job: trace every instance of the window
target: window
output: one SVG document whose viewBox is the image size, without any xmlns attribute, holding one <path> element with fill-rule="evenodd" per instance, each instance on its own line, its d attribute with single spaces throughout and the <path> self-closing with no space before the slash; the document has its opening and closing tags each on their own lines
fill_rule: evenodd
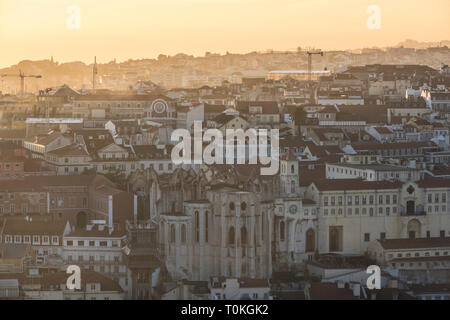
<svg viewBox="0 0 450 320">
<path fill-rule="evenodd" d="M 195 241 L 198 242 L 200 241 L 200 224 L 199 213 L 197 210 L 194 215 L 195 221 Z M 234 209 L 234 205 L 233 203 L 233 207 Z M 231 204 L 230 205 L 231 207 Z"/>
<path fill-rule="evenodd" d="M 183 224 L 181 226 L 181 243 L 184 243 L 182 244 L 186 243 L 186 226 L 187 225 Z"/>
<path fill-rule="evenodd" d="M 170 241 L 171 243 L 175 243 L 176 241 L 176 234 L 175 225 L 173 224 L 171 224 L 170 229 Z"/>
<path fill-rule="evenodd" d="M 234 246 L 235 242 L 235 234 L 234 227 L 230 227 L 228 234 L 228 244 L 232 246 Z"/>
<path fill-rule="evenodd" d="M 365 242 L 369 242 L 370 240 L 370 233 L 365 233 L 364 236 L 364 240 Z"/>
<path fill-rule="evenodd" d="M 35 235 L 33 237 L 33 244 L 40 244 L 40 237 Z"/>
<path fill-rule="evenodd" d="M 386 233 L 385 232 L 381 232 L 380 235 L 380 239 L 382 240 L 386 239 Z"/>
<path fill-rule="evenodd" d="M 284 221 L 281 221 L 279 226 L 280 236 L 280 241 L 284 241 L 285 239 L 285 226 Z"/>
</svg>

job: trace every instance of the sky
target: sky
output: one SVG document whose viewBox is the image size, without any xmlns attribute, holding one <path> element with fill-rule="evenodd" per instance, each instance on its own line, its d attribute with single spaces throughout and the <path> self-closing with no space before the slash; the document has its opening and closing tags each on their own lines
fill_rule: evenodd
<svg viewBox="0 0 450 320">
<path fill-rule="evenodd" d="M 395 45 L 407 39 L 422 41 L 450 40 L 449 0 L 228 0 L 0 0 L 0 67 L 10 66 L 26 59 L 35 60 L 48 59 L 52 56 L 58 62 L 73 61 L 92 62 L 94 55 L 101 64 L 115 59 L 119 62 L 130 59 L 154 58 L 161 54 L 173 55 L 181 52 L 202 57 L 206 52 L 221 53 L 242 53 L 267 50 L 293 50 L 297 47 L 313 47 L 325 50 L 339 50 L 378 46 L 382 47 Z M 379 11 L 379 15 L 374 11 L 366 11 L 374 4 Z"/>
</svg>

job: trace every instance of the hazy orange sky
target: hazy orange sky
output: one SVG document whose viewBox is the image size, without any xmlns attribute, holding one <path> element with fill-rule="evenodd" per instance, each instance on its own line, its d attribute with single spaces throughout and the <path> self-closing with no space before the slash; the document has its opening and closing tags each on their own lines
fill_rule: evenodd
<svg viewBox="0 0 450 320">
<path fill-rule="evenodd" d="M 406 39 L 413 39 L 421 41 L 437 41 L 450 39 L 449 0 L 226 0 L 0 0 L 0 67 L 8 66 L 25 59 L 46 59 L 52 56 L 59 62 L 79 60 L 91 63 L 95 54 L 100 62 L 108 62 L 115 58 L 119 61 L 140 58 L 154 58 L 160 53 L 173 55 L 182 52 L 201 56 L 207 51 L 219 53 L 231 52 L 238 53 L 269 49 L 282 50 L 292 49 L 298 46 L 326 49 L 339 49 L 394 45 Z M 365 24 L 369 16 L 366 12 L 367 6 L 375 4 L 381 8 L 381 30 L 369 30 Z M 69 15 L 66 11 L 71 4 L 81 8 L 81 29 L 71 30 L 65 25 Z"/>
</svg>

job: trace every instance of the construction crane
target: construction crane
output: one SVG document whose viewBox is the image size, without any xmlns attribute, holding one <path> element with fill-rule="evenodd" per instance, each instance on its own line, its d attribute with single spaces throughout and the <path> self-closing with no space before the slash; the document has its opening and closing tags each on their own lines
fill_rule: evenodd
<svg viewBox="0 0 450 320">
<path fill-rule="evenodd" d="M 21 85 L 21 92 L 20 90 L 21 97 L 24 97 L 24 80 L 26 77 L 33 78 L 42 78 L 42 76 L 40 75 L 26 75 L 20 70 L 19 69 L 19 74 L 1 74 L 0 76 L 3 77 L 11 76 L 12 77 L 20 77 Z"/>
<path fill-rule="evenodd" d="M 308 82 L 312 81 L 311 80 L 312 64 L 312 55 L 316 55 L 315 54 L 323 56 L 323 51 L 319 50 L 314 50 L 316 51 L 307 51 L 308 57 Z"/>
</svg>

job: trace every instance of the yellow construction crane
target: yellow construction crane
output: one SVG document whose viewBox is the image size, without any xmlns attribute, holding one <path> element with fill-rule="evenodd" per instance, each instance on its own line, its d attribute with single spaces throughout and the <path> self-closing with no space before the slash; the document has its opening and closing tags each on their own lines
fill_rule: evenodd
<svg viewBox="0 0 450 320">
<path fill-rule="evenodd" d="M 7 76 L 14 77 L 20 77 L 21 85 L 21 92 L 20 90 L 21 97 L 24 97 L 24 80 L 26 77 L 33 78 L 42 78 L 42 76 L 40 75 L 26 75 L 20 70 L 19 69 L 19 74 L 1 74 L 0 76 L 3 77 L 9 77 Z"/>
</svg>

